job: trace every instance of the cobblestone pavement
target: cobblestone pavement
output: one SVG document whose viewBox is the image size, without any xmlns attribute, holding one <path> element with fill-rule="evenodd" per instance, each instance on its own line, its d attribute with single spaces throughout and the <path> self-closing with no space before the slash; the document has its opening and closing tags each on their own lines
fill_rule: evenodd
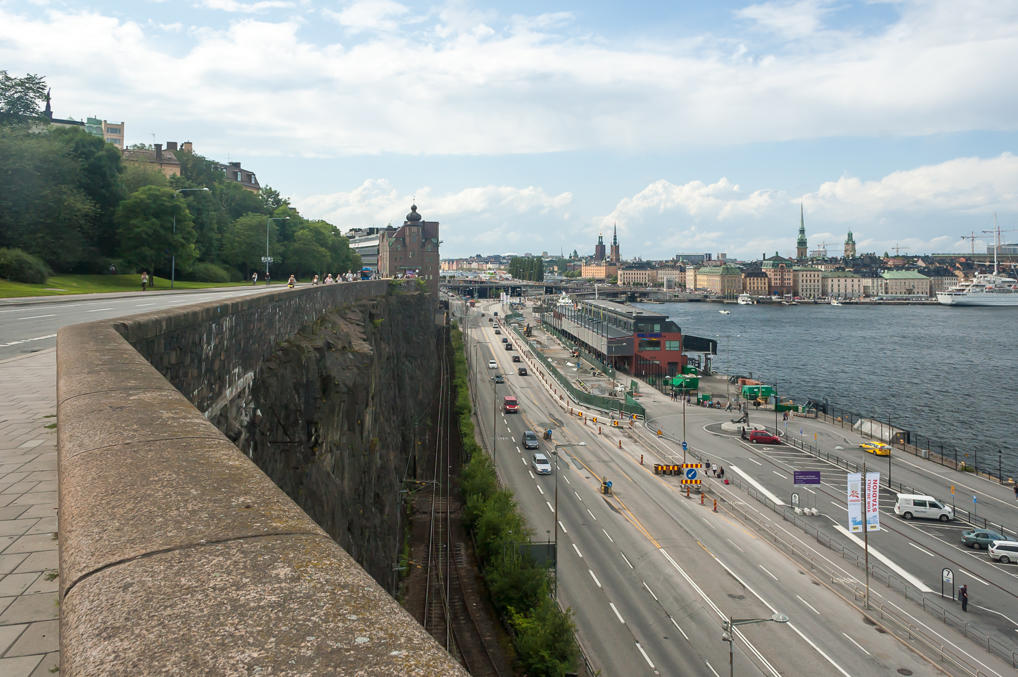
<svg viewBox="0 0 1018 677">
<path fill-rule="evenodd" d="M 59 637 L 57 509 L 58 505 L 55 373 L 55 349 L 0 361 L 0 674 L 4 677 L 40 677 L 56 674 L 59 669 Z"/>
</svg>

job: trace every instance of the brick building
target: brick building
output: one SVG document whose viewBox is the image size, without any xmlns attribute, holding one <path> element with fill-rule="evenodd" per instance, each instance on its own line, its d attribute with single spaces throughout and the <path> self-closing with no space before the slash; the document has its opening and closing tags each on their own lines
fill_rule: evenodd
<svg viewBox="0 0 1018 677">
<path fill-rule="evenodd" d="M 378 270 L 381 277 L 415 276 L 426 281 L 430 292 L 437 298 L 440 273 L 439 236 L 439 222 L 425 222 L 414 204 L 403 225 L 394 231 L 383 233 L 378 242 Z"/>
</svg>

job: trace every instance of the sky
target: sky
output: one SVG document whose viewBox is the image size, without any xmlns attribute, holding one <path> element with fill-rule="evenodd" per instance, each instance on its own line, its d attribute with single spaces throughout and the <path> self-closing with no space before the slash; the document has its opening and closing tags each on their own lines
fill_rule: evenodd
<svg viewBox="0 0 1018 677">
<path fill-rule="evenodd" d="M 501 253 L 591 253 L 600 233 L 609 241 L 616 227 L 623 258 L 668 259 L 679 253 L 726 253 L 731 259 L 794 254 L 802 205 L 809 245 L 839 256 L 850 229 L 860 252 L 965 252 L 991 244 L 995 214 L 1006 242 L 1018 241 L 1018 86 L 1018 3 L 980 0 L 806 0 L 751 2 L 516 0 L 510 2 L 359 0 L 332 2 L 316 0 L 0 0 L 0 68 L 12 74 L 39 73 L 51 87 L 54 116 L 125 121 L 127 144 L 190 140 L 198 154 L 221 161 L 237 161 L 284 195 L 308 218 L 324 218 L 341 229 L 401 223 L 414 200 L 425 219 L 441 221 L 442 258 Z"/>
</svg>

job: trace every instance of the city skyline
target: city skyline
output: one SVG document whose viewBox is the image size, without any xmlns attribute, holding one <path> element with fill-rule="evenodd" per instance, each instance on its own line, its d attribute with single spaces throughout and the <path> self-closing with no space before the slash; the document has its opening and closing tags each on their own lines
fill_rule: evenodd
<svg viewBox="0 0 1018 677">
<path fill-rule="evenodd" d="M 443 222 L 443 257 L 581 249 L 617 224 L 623 258 L 666 259 L 678 252 L 727 252 L 732 258 L 757 259 L 762 253 L 793 257 L 802 202 L 810 251 L 824 242 L 837 254 L 851 229 L 860 252 L 966 252 L 971 248 L 961 235 L 991 229 L 996 212 L 1007 242 L 1017 239 L 1018 160 L 1014 94 L 1006 65 L 1018 59 L 1018 9 L 987 2 L 967 3 L 964 13 L 948 2 L 729 2 L 690 9 L 649 2 L 623 10 L 610 3 L 435 3 L 364 0 L 352 2 L 198 0 L 186 8 L 164 3 L 24 1 L 0 3 L 0 54 L 10 74 L 41 73 L 52 88 L 55 116 L 124 120 L 128 144 L 192 140 L 198 153 L 222 162 L 239 160 L 311 218 L 326 218 L 340 228 L 397 225 L 414 199 L 424 216 Z"/>
</svg>

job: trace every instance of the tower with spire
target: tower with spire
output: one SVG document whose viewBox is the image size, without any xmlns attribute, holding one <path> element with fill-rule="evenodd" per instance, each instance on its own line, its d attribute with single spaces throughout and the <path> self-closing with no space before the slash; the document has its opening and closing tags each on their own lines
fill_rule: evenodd
<svg viewBox="0 0 1018 677">
<path fill-rule="evenodd" d="M 595 247 L 594 256 L 594 262 L 601 262 L 605 261 L 606 257 L 606 248 L 603 239 L 603 235 L 599 234 L 597 243 Z"/>
<path fill-rule="evenodd" d="M 851 259 L 856 258 L 856 244 L 854 240 L 852 231 L 848 231 L 847 238 L 844 244 L 844 259 Z"/>
<path fill-rule="evenodd" d="M 610 248 L 609 261 L 616 265 L 620 263 L 620 251 L 617 236 L 617 223 L 613 227 L 613 234 L 612 243 Z"/>
<path fill-rule="evenodd" d="M 805 232 L 803 206 L 800 202 L 800 226 L 796 246 L 796 256 L 797 260 L 804 261 L 807 259 L 807 240 Z"/>
</svg>

